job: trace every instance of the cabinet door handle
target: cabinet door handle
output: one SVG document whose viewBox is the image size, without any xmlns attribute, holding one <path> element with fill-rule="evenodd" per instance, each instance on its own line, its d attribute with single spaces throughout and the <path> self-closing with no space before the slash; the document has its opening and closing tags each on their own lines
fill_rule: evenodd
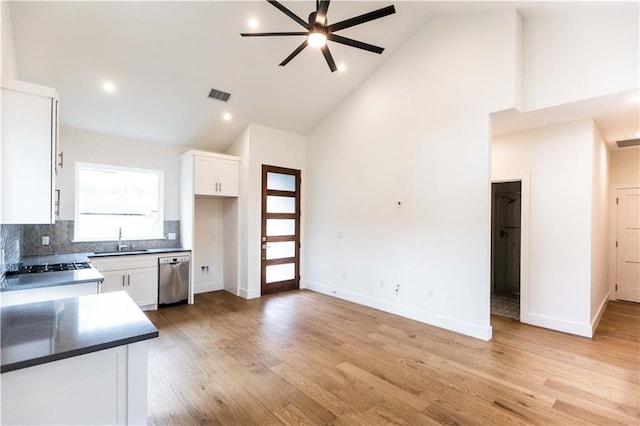
<svg viewBox="0 0 640 426">
<path fill-rule="evenodd" d="M 130 286 L 130 276 L 128 273 L 127 278 L 127 285 Z"/>
<path fill-rule="evenodd" d="M 220 181 L 219 186 L 219 192 L 223 191 L 222 190 L 222 184 Z"/>
<path fill-rule="evenodd" d="M 122 285 L 124 288 L 125 284 L 125 277 L 126 276 L 122 275 Z"/>
</svg>

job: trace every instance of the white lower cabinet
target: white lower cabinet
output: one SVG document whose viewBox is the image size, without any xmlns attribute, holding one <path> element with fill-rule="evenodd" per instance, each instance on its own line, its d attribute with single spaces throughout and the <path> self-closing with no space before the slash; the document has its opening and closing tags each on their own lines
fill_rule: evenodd
<svg viewBox="0 0 640 426">
<path fill-rule="evenodd" d="M 143 341 L 22 369 L 2 374 L 1 413 L 0 424 L 23 425 L 51 424 L 70 425 L 135 425 L 147 423 L 146 411 L 147 403 L 147 365 L 148 343 Z"/>
<path fill-rule="evenodd" d="M 158 288 L 157 273 L 157 267 L 149 267 L 145 268 L 140 268 L 121 270 L 101 271 L 105 279 L 102 285 L 101 293 L 125 290 L 138 306 L 143 306 L 157 304 L 157 292 Z"/>
<path fill-rule="evenodd" d="M 120 255 L 122 256 L 102 257 L 96 257 L 91 259 L 92 265 L 97 268 L 104 277 L 101 287 L 100 293 L 104 293 L 116 291 L 126 291 L 139 307 L 151 309 L 157 308 L 158 296 L 158 256 L 152 255 Z"/>
</svg>

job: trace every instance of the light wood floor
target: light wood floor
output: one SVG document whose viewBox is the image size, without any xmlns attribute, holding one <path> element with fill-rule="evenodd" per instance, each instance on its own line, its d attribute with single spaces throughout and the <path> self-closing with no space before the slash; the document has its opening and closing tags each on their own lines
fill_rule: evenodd
<svg viewBox="0 0 640 426">
<path fill-rule="evenodd" d="M 564 425 L 575 424 L 640 424 L 640 304 L 609 303 L 594 339 L 583 338 L 520 324 L 513 320 L 492 316 L 494 340 L 485 342 L 302 289 L 247 301 L 224 292 L 196 295 L 196 303 L 147 313 L 160 332 L 160 337 L 150 341 L 149 374 L 149 425 L 217 424 L 232 425 L 310 424 L 351 425 L 403 424 L 417 425 L 428 424 L 496 425 L 517 424 Z"/>
</svg>

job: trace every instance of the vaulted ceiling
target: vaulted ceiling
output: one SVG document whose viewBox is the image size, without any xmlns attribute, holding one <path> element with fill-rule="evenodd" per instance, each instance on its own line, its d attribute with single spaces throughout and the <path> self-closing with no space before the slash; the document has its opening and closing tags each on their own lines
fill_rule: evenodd
<svg viewBox="0 0 640 426">
<path fill-rule="evenodd" d="M 336 22 L 392 4 L 398 13 L 341 31 L 341 35 L 383 47 L 385 51 L 380 55 L 330 42 L 329 46 L 337 65 L 345 65 L 345 71 L 331 73 L 320 51 L 308 47 L 284 68 L 277 65 L 303 41 L 302 37 L 242 38 L 240 32 L 300 31 L 301 27 L 266 1 L 154 2 L 74 2 L 10 2 L 10 8 L 18 75 L 19 79 L 56 88 L 60 94 L 61 125 L 98 132 L 154 141 L 187 145 L 223 152 L 247 124 L 253 122 L 301 134 L 307 134 L 393 54 L 422 25 L 433 15 L 513 7 L 510 2 L 332 1 L 328 14 L 329 22 Z M 304 20 L 315 7 L 315 1 L 289 1 L 282 3 Z M 228 103 L 207 98 L 212 88 L 231 93 Z M 511 120 L 508 116 L 497 125 L 502 129 L 521 128 L 526 125 L 510 126 Z M 102 89 L 105 81 L 113 82 L 115 89 L 111 94 Z M 260 23 L 257 30 L 249 27 L 250 18 Z M 528 13 L 536 13 L 529 3 L 524 3 Z M 229 121 L 222 119 L 225 113 L 232 115 Z"/>
</svg>

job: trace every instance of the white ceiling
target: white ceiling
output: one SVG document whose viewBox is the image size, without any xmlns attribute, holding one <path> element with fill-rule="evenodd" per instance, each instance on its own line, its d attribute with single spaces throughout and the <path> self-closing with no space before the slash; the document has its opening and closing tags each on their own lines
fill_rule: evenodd
<svg viewBox="0 0 640 426">
<path fill-rule="evenodd" d="M 18 74 L 20 79 L 56 88 L 60 92 L 61 124 L 109 134 L 224 150 L 250 121 L 305 135 L 376 69 L 427 19 L 433 8 L 423 2 L 332 2 L 328 14 L 330 22 L 336 22 L 392 4 L 396 6 L 397 14 L 341 31 L 342 35 L 385 47 L 385 53 L 379 55 L 333 43 L 330 48 L 336 62 L 346 64 L 347 71 L 331 73 L 320 51 L 308 47 L 284 68 L 277 65 L 303 41 L 302 37 L 241 38 L 239 32 L 302 31 L 301 27 L 266 1 L 204 2 L 13 2 L 11 10 Z M 304 20 L 315 7 L 315 1 L 287 1 L 285 5 Z M 227 104 L 206 97 L 212 87 L 232 94 Z M 113 80 L 118 89 L 112 94 L 105 93 L 100 86 L 105 79 Z M 256 30 L 249 29 L 247 22 L 252 17 L 258 19 L 261 26 Z M 222 114 L 227 111 L 234 117 L 230 122 L 223 121 Z"/>
<path fill-rule="evenodd" d="M 56 88 L 60 94 L 61 125 L 103 133 L 161 142 L 187 145 L 224 152 L 249 121 L 306 135 L 364 81 L 428 19 L 437 14 L 515 7 L 511 2 L 341 1 L 331 2 L 328 17 L 330 22 L 336 22 L 392 4 L 396 6 L 397 14 L 340 31 L 341 35 L 384 47 L 386 52 L 380 55 L 333 43 L 328 44 L 337 64 L 346 64 L 346 71 L 331 73 L 319 51 L 308 47 L 284 68 L 277 65 L 302 42 L 302 37 L 241 38 L 240 32 L 301 31 L 301 27 L 265 1 L 137 2 L 11 2 L 10 7 L 19 79 Z M 638 131 L 636 110 L 627 106 L 625 122 L 604 119 L 600 125 L 609 141 L 624 125 L 628 135 L 632 126 Z M 500 117 L 493 127 L 522 129 L 530 117 L 513 114 Z M 315 7 L 315 1 L 283 1 L 285 5 L 304 20 Z M 206 97 L 212 87 L 232 94 L 226 104 Z M 544 12 L 530 3 L 519 3 L 523 16 Z M 113 81 L 117 90 L 109 95 L 101 87 L 105 80 Z M 249 18 L 255 18 L 261 23 L 257 31 L 248 28 Z M 228 123 L 221 118 L 227 111 L 234 117 Z"/>
</svg>

